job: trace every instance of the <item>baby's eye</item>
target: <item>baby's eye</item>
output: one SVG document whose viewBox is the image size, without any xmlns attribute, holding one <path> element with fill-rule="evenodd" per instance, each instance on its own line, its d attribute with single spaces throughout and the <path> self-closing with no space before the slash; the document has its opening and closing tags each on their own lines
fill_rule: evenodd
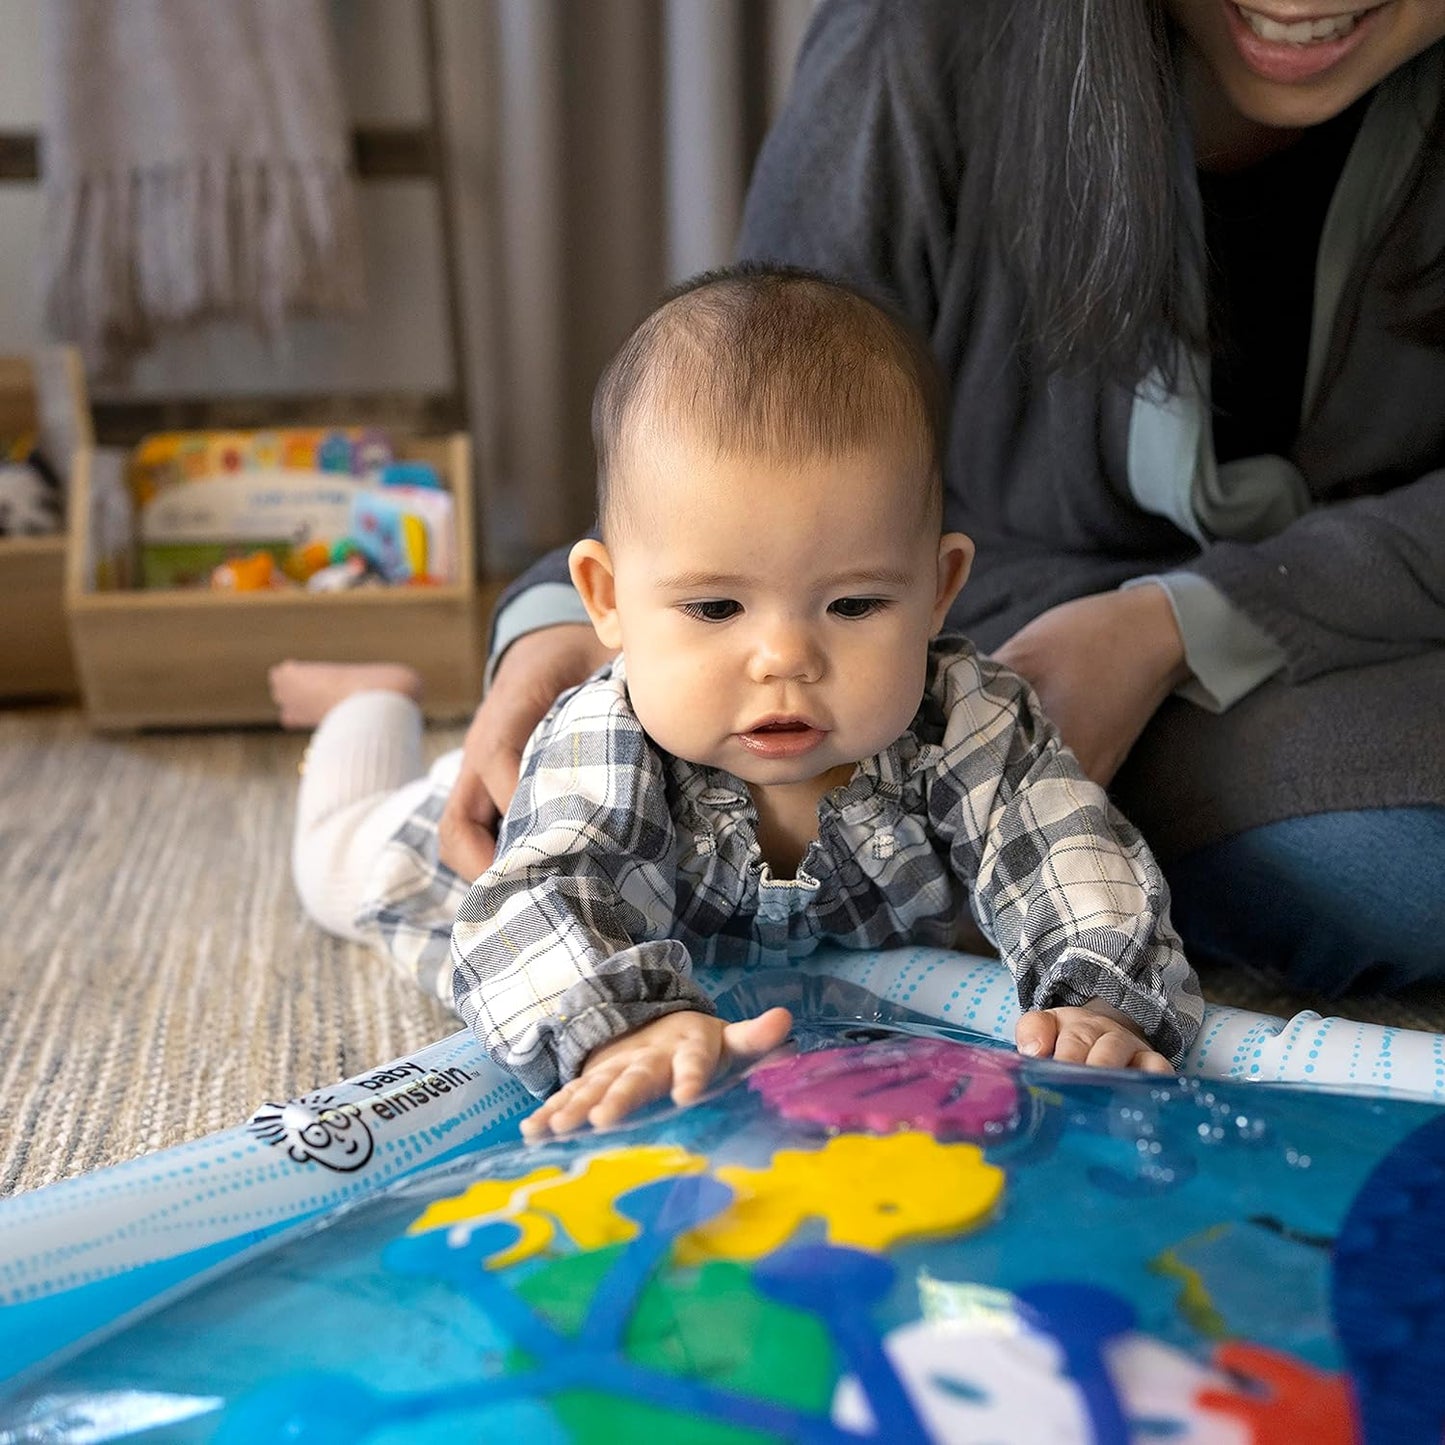
<svg viewBox="0 0 1445 1445">
<path fill-rule="evenodd" d="M 846 597 L 835 600 L 830 606 L 830 612 L 846 620 L 860 620 L 883 610 L 888 604 L 888 599 L 875 597 Z"/>
<path fill-rule="evenodd" d="M 719 623 L 730 619 L 742 611 L 741 605 L 734 600 L 726 599 L 716 599 L 681 604 L 681 609 L 685 614 L 698 620 L 711 623 Z"/>
</svg>

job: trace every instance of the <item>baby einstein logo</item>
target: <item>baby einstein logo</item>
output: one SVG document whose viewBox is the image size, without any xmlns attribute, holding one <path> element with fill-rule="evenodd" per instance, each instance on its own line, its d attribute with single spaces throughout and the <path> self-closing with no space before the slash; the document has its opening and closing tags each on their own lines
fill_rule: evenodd
<svg viewBox="0 0 1445 1445">
<path fill-rule="evenodd" d="M 356 1103 L 337 1104 L 332 1095 L 313 1093 L 282 1104 L 266 1103 L 259 1108 L 247 1125 L 248 1131 L 264 1144 L 284 1148 L 291 1159 L 299 1164 L 316 1163 L 335 1172 L 352 1172 L 361 1168 L 370 1160 L 374 1147 L 373 1137 Z"/>
<path fill-rule="evenodd" d="M 367 1164 L 376 1148 L 374 1132 L 404 1120 L 408 1126 L 420 1128 L 433 1142 L 443 1137 L 457 1122 L 460 1098 L 479 1075 L 463 1068 L 428 1069 L 411 1060 L 403 1060 L 348 1083 L 366 1091 L 367 1098 L 343 1103 L 329 1093 L 312 1093 L 282 1104 L 268 1102 L 257 1109 L 246 1129 L 262 1143 L 283 1148 L 297 1164 L 315 1163 L 338 1172 L 354 1172 Z M 418 1110 L 431 1112 L 416 1120 L 407 1117 Z"/>
<path fill-rule="evenodd" d="M 411 1111 L 432 1106 L 449 1094 L 476 1080 L 477 1074 L 459 1067 L 430 1071 L 408 1058 L 356 1081 L 364 1089 L 377 1096 L 370 1102 L 370 1109 L 377 1119 L 389 1122 L 399 1119 Z"/>
</svg>

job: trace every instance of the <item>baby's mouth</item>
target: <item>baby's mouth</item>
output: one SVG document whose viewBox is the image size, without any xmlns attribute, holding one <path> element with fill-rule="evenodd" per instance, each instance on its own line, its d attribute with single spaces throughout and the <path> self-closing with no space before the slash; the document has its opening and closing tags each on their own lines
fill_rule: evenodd
<svg viewBox="0 0 1445 1445">
<path fill-rule="evenodd" d="M 744 748 L 761 756 L 774 757 L 791 757 L 807 752 L 825 737 L 825 732 L 803 718 L 777 718 L 760 722 L 737 735 Z"/>
</svg>

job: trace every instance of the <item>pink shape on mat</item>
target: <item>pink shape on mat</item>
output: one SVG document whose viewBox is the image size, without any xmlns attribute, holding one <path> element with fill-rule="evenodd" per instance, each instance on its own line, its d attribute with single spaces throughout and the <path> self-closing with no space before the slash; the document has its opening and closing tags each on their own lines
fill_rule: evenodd
<svg viewBox="0 0 1445 1445">
<path fill-rule="evenodd" d="M 1011 1133 L 1019 1124 L 1021 1094 L 1017 1079 L 1018 1055 L 990 1048 L 919 1037 L 907 1036 L 868 1043 L 799 1054 L 760 1066 L 749 1075 L 749 1085 L 783 1118 L 840 1130 L 859 1129 L 878 1132 L 917 1128 L 941 1139 L 991 1140 Z"/>
</svg>

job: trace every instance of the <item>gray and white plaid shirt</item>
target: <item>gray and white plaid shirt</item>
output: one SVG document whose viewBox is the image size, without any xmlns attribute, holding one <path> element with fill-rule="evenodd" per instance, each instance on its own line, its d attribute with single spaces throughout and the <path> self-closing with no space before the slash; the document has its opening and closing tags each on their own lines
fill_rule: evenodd
<svg viewBox="0 0 1445 1445">
<path fill-rule="evenodd" d="M 541 1096 L 577 1075 L 591 1050 L 655 1017 L 677 1010 L 715 1011 L 691 969 L 712 962 L 774 964 L 805 956 L 824 943 L 863 949 L 914 943 L 948 946 L 965 906 L 1014 973 L 1022 1009 L 1103 1001 L 1127 1013 L 1151 1044 L 1177 1065 L 1198 1030 L 1204 1005 L 1169 919 L 1167 885 L 1141 837 L 1083 773 L 1023 680 L 956 637 L 933 644 L 927 694 L 910 730 L 820 803 L 818 838 L 807 848 L 794 879 L 775 878 L 759 853 L 756 812 L 745 785 L 725 771 L 690 764 L 655 748 L 631 711 L 620 661 L 561 699 L 530 741 L 517 791 L 503 824 L 496 862 L 467 893 L 451 937 L 455 1005 L 494 1058 Z"/>
</svg>

